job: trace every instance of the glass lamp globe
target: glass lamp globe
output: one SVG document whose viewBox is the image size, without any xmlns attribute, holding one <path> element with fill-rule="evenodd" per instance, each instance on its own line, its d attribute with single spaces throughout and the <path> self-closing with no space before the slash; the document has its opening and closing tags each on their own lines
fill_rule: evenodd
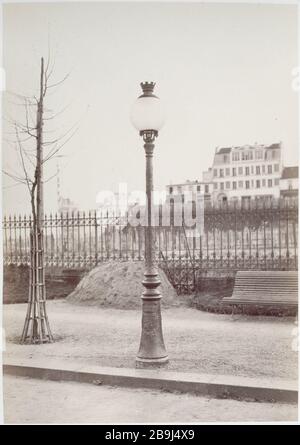
<svg viewBox="0 0 300 445">
<path fill-rule="evenodd" d="M 157 132 L 161 129 L 165 121 L 165 115 L 163 107 L 159 98 L 153 94 L 155 83 L 151 82 L 145 82 L 140 84 L 144 93 L 140 96 L 139 96 L 133 105 L 131 111 L 131 121 L 133 125 L 140 133 L 148 130 L 153 130 Z"/>
</svg>

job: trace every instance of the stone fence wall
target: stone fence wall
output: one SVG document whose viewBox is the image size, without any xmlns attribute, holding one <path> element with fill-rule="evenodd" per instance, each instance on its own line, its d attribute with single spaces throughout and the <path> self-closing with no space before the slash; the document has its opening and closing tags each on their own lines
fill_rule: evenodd
<svg viewBox="0 0 300 445">
<path fill-rule="evenodd" d="M 28 298 L 29 282 L 29 267 L 26 265 L 11 265 L 7 266 L 4 266 L 3 273 L 3 303 L 22 303 L 27 302 Z M 74 289 L 81 279 L 85 272 L 84 270 L 78 270 L 68 269 L 66 270 L 58 268 L 48 267 L 46 270 L 46 289 L 47 299 L 53 299 L 66 297 Z"/>
</svg>

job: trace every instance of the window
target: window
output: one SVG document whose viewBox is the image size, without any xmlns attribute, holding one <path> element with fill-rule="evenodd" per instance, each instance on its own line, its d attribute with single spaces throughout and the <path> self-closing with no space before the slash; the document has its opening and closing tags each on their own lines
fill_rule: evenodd
<svg viewBox="0 0 300 445">
<path fill-rule="evenodd" d="M 274 170 L 275 172 L 279 172 L 279 164 L 274 164 Z"/>
<path fill-rule="evenodd" d="M 274 185 L 277 185 L 275 186 L 279 185 L 279 178 L 276 178 L 274 181 Z"/>
<path fill-rule="evenodd" d="M 169 193 L 172 194 L 173 192 L 173 187 L 169 187 Z"/>
<path fill-rule="evenodd" d="M 209 186 L 207 185 L 205 185 L 205 193 L 209 193 Z"/>
<path fill-rule="evenodd" d="M 250 170 L 249 167 L 246 167 L 245 170 L 245 175 L 249 175 L 250 174 Z"/>
<path fill-rule="evenodd" d="M 226 181 L 226 189 L 230 189 L 230 181 Z"/>
<path fill-rule="evenodd" d="M 245 181 L 245 185 L 246 189 L 249 189 L 250 187 L 250 181 Z"/>
<path fill-rule="evenodd" d="M 235 180 L 234 182 L 233 180 L 232 185 L 233 190 L 236 190 L 237 186 L 237 184 Z"/>
<path fill-rule="evenodd" d="M 268 174 L 272 174 L 272 165 L 268 165 Z"/>
<path fill-rule="evenodd" d="M 232 168 L 232 176 L 236 176 L 236 168 Z"/>
<path fill-rule="evenodd" d="M 251 166 L 251 174 L 255 173 L 254 172 L 254 166 Z"/>
<path fill-rule="evenodd" d="M 242 153 L 242 160 L 252 160 L 253 158 L 253 152 L 251 151 L 245 151 L 243 152 Z"/>
<path fill-rule="evenodd" d="M 239 188 L 243 188 L 243 181 L 238 181 L 238 186 Z"/>
<path fill-rule="evenodd" d="M 272 179 L 268 179 L 268 187 L 272 187 Z"/>
<path fill-rule="evenodd" d="M 214 177 L 217 177 L 218 170 L 216 169 L 214 169 Z"/>
<path fill-rule="evenodd" d="M 222 181 L 220 184 L 220 189 L 223 190 L 224 190 L 224 184 Z"/>
<path fill-rule="evenodd" d="M 216 190 L 218 187 L 218 183 L 214 183 L 214 189 Z"/>
<path fill-rule="evenodd" d="M 196 202 L 194 199 L 192 202 L 192 218 L 195 218 L 196 216 Z"/>
<path fill-rule="evenodd" d="M 240 152 L 233 152 L 232 155 L 232 160 L 235 161 L 239 161 L 240 158 L 239 153 Z"/>
<path fill-rule="evenodd" d="M 262 187 L 265 187 L 266 185 L 266 181 L 264 178 L 262 181 Z"/>
<path fill-rule="evenodd" d="M 256 174 L 259 175 L 260 175 L 260 166 L 256 166 Z"/>
<path fill-rule="evenodd" d="M 255 157 L 257 159 L 263 159 L 263 152 L 260 148 L 260 150 L 256 150 Z"/>
<path fill-rule="evenodd" d="M 243 175 L 243 167 L 239 167 L 238 169 L 238 173 L 239 175 Z"/>
<path fill-rule="evenodd" d="M 200 192 L 201 190 L 201 186 L 199 185 L 197 185 L 197 192 Z"/>
<path fill-rule="evenodd" d="M 225 172 L 226 176 L 230 176 L 230 168 L 226 168 Z"/>
<path fill-rule="evenodd" d="M 266 158 L 267 160 L 271 160 L 272 158 L 272 154 L 270 150 L 267 150 L 266 153 Z"/>
<path fill-rule="evenodd" d="M 223 162 L 225 163 L 229 162 L 229 158 L 228 155 L 224 154 L 226 155 L 223 155 Z"/>
<path fill-rule="evenodd" d="M 220 169 L 220 177 L 224 177 L 224 170 L 222 169 Z"/>
<path fill-rule="evenodd" d="M 265 173 L 265 165 L 262 165 L 262 173 Z"/>
<path fill-rule="evenodd" d="M 260 180 L 256 180 L 256 188 L 260 188 Z"/>
</svg>

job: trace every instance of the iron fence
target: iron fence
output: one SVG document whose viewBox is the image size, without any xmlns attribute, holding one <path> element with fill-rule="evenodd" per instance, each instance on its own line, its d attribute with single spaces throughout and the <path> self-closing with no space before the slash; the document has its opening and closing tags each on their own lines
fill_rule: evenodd
<svg viewBox="0 0 300 445">
<path fill-rule="evenodd" d="M 180 273 L 185 270 L 194 274 L 196 270 L 232 270 L 253 269 L 276 270 L 297 270 L 298 206 L 296 201 L 285 201 L 280 200 L 246 205 L 230 204 L 215 206 L 207 205 L 204 214 L 204 229 L 201 234 L 196 227 L 188 227 L 184 224 L 178 228 L 172 224 L 163 227 L 160 219 L 155 229 L 156 250 L 158 263 L 166 270 Z M 128 215 L 103 214 L 96 212 L 83 212 L 45 215 L 43 223 L 44 231 L 44 257 L 46 266 L 56 266 L 64 268 L 78 268 L 89 269 L 103 261 L 116 260 L 132 260 L 136 261 L 144 259 L 144 230 L 143 226 L 131 227 L 128 221 Z M 4 264 L 30 264 L 30 247 L 29 243 L 32 220 L 30 216 L 5 216 L 3 222 L 3 230 Z"/>
</svg>

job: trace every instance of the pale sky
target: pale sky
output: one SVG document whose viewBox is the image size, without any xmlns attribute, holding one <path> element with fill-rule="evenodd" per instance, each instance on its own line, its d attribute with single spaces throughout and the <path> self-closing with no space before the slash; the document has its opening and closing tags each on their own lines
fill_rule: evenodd
<svg viewBox="0 0 300 445">
<path fill-rule="evenodd" d="M 65 112 L 57 116 L 55 124 L 60 134 L 79 122 L 79 130 L 60 153 L 66 156 L 60 159 L 62 195 L 72 199 L 80 209 L 92 209 L 96 207 L 96 194 L 102 190 L 117 191 L 119 182 L 128 183 L 129 190 L 144 190 L 145 162 L 142 142 L 129 120 L 130 106 L 140 93 L 139 83 L 145 80 L 157 82 L 156 92 L 164 102 L 167 110 L 166 124 L 157 140 L 155 151 L 155 187 L 161 189 L 172 179 L 173 183 L 202 178 L 202 172 L 212 165 L 215 147 L 258 143 L 269 144 L 282 141 L 286 166 L 298 164 L 298 96 L 292 88 L 292 70 L 299 64 L 297 50 L 297 7 L 280 5 L 147 3 L 123 3 L 101 3 L 3 4 L 3 51 L 7 90 L 26 95 L 37 94 L 40 56 L 47 58 L 49 38 L 52 58 L 55 62 L 53 80 L 59 80 L 70 71 L 70 76 L 48 100 L 47 106 L 57 112 L 68 105 Z M 4 212 L 24 213 L 30 210 L 28 192 L 23 186 L 13 186 L 12 180 L 4 178 Z M 57 211 L 56 178 L 45 185 L 45 211 Z M 22 107 L 7 103 L 14 98 L 5 92 L 3 112 L 22 120 Z M 15 155 L 12 147 L 3 142 L 3 167 L 15 166 Z M 56 160 L 45 167 L 45 178 L 55 173 Z"/>
</svg>

